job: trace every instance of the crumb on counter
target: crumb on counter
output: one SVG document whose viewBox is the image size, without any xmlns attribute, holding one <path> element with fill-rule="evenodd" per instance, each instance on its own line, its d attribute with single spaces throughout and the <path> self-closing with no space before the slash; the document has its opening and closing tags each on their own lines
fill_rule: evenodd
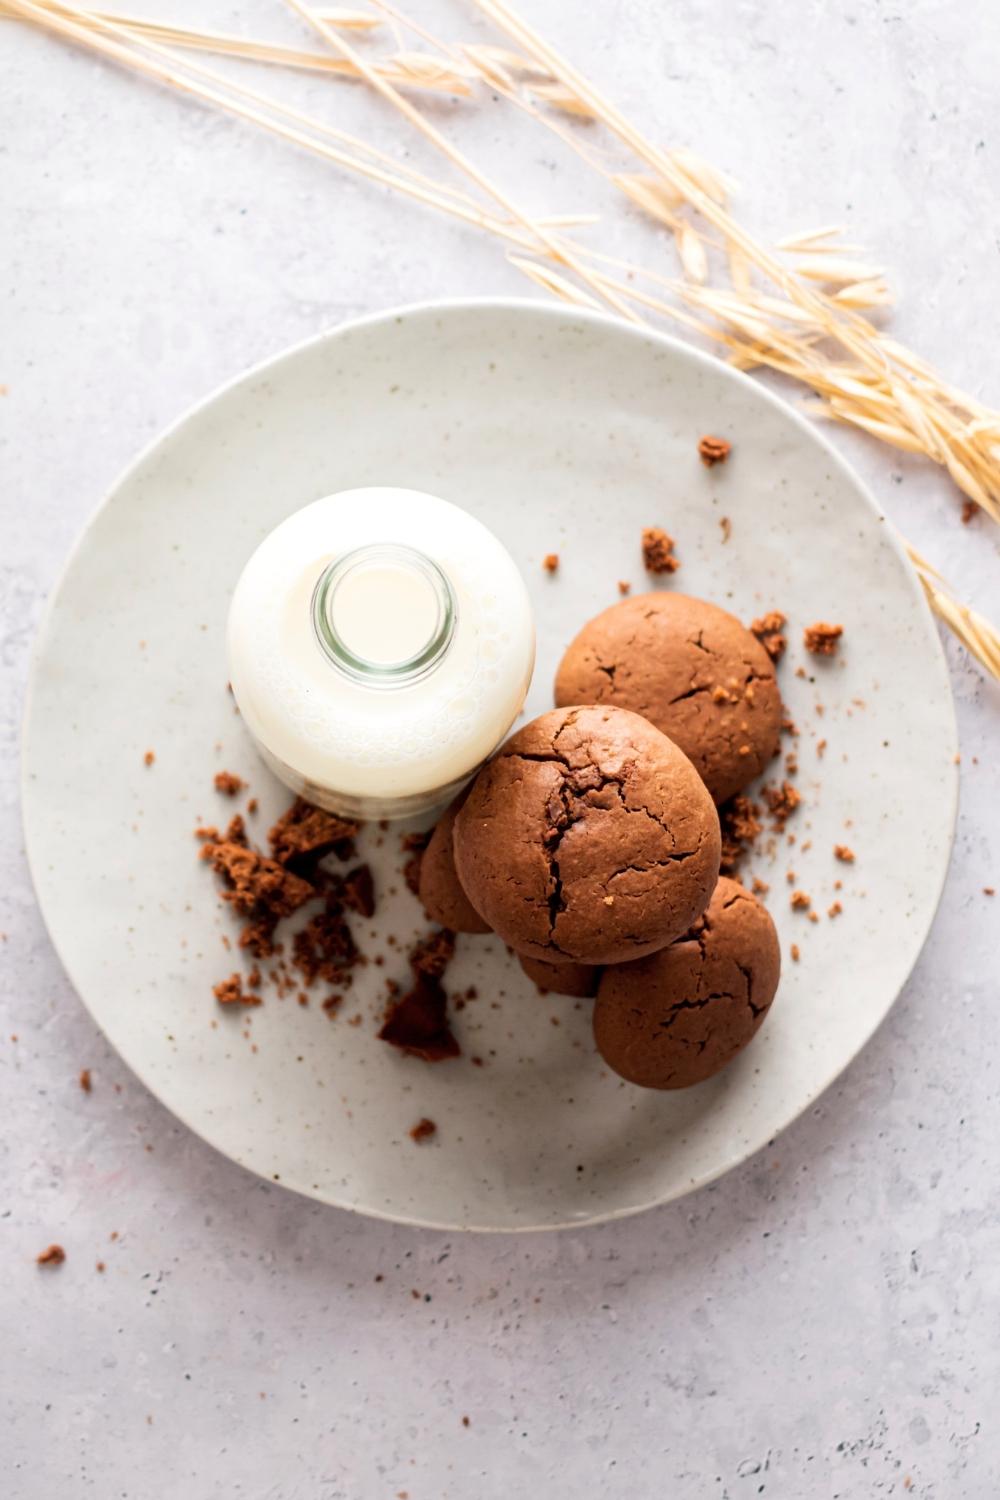
<svg viewBox="0 0 1000 1500">
<path fill-rule="evenodd" d="M 617 585 L 619 594 L 626 597 L 631 591 L 631 583 L 627 580 L 619 580 Z"/>
<path fill-rule="evenodd" d="M 728 543 L 731 537 L 732 531 L 731 519 L 727 516 L 722 516 L 719 521 L 719 525 L 722 532 L 722 540 L 723 544 Z"/>
<path fill-rule="evenodd" d="M 544 570 L 551 575 L 557 572 L 560 560 L 558 553 L 549 553 L 543 559 L 542 565 Z"/>
<path fill-rule="evenodd" d="M 238 973 L 234 973 L 227 979 L 219 982 L 213 988 L 213 993 L 219 1004 L 224 1006 L 233 1005 L 256 1006 L 261 1004 L 260 996 L 254 993 L 247 993 L 243 988 L 242 976 Z"/>
<path fill-rule="evenodd" d="M 843 632 L 843 625 L 819 621 L 805 628 L 803 637 L 806 650 L 815 655 L 832 656 L 836 651 Z"/>
<path fill-rule="evenodd" d="M 731 444 L 726 440 L 717 436 L 705 435 L 699 440 L 698 449 L 699 455 L 704 465 L 710 467 L 720 463 L 724 463 L 729 458 L 731 451 Z"/>
<path fill-rule="evenodd" d="M 419 897 L 419 883 L 423 852 L 429 843 L 433 829 L 422 832 L 412 832 L 401 837 L 401 848 L 404 854 L 409 854 L 410 858 L 404 864 L 402 871 L 405 884 L 412 893 Z"/>
<path fill-rule="evenodd" d="M 846 845 L 836 844 L 833 849 L 834 855 L 838 861 L 846 863 L 855 863 L 855 855 L 852 849 Z"/>
<path fill-rule="evenodd" d="M 146 767 L 151 767 L 155 761 L 155 752 L 151 749 L 147 749 L 143 757 L 143 762 Z"/>
<path fill-rule="evenodd" d="M 750 626 L 751 633 L 757 638 L 774 661 L 778 661 L 785 651 L 787 642 L 783 630 L 787 622 L 785 614 L 778 610 L 772 610 L 753 620 Z"/>
<path fill-rule="evenodd" d="M 39 1266 L 54 1265 L 61 1265 L 66 1259 L 66 1252 L 61 1245 L 53 1243 L 37 1255 L 36 1262 Z"/>
<path fill-rule="evenodd" d="M 798 789 L 790 782 L 785 780 L 778 786 L 765 786 L 762 793 L 773 819 L 773 826 L 779 831 L 783 831 L 787 820 L 800 804 L 802 799 Z"/>
<path fill-rule="evenodd" d="M 244 788 L 245 783 L 239 776 L 223 769 L 214 776 L 214 784 L 215 790 L 224 795 L 234 797 Z"/>
<path fill-rule="evenodd" d="M 673 554 L 674 542 L 667 532 L 657 527 L 648 527 L 642 531 L 642 554 L 645 568 L 654 575 L 673 574 L 680 565 L 679 561 Z"/>
<path fill-rule="evenodd" d="M 437 1132 L 437 1126 L 434 1121 L 426 1117 L 422 1117 L 409 1131 L 410 1138 L 417 1143 L 432 1138 Z"/>
<path fill-rule="evenodd" d="M 721 870 L 723 874 L 731 874 L 738 868 L 741 861 L 763 829 L 759 820 L 760 806 L 744 795 L 736 795 L 719 808 L 722 842 Z"/>
<path fill-rule="evenodd" d="M 790 899 L 790 904 L 793 910 L 808 910 L 811 906 L 811 899 L 808 894 L 798 888 L 792 892 Z"/>
<path fill-rule="evenodd" d="M 800 950 L 798 944 L 794 943 L 790 945 L 790 955 L 793 962 L 799 962 L 800 958 Z"/>
<path fill-rule="evenodd" d="M 983 894 L 989 897 L 995 896 L 995 888 L 991 886 L 983 886 Z"/>
<path fill-rule="evenodd" d="M 80 1089 L 86 1093 L 92 1092 L 92 1083 L 91 1070 L 88 1068 L 84 1068 L 80 1071 L 78 1080 Z"/>
<path fill-rule="evenodd" d="M 827 914 L 828 918 L 833 919 L 840 915 L 843 910 L 842 904 L 839 900 L 835 900 L 828 909 Z"/>
</svg>

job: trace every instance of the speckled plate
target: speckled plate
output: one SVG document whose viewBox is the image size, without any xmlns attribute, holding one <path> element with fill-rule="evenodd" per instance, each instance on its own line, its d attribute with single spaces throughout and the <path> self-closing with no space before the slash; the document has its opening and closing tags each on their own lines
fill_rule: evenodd
<svg viewBox="0 0 1000 1500">
<path fill-rule="evenodd" d="M 945 876 L 957 803 L 956 731 L 943 652 L 916 583 L 884 518 L 857 478 L 818 432 L 757 384 L 678 343 L 593 314 L 534 303 L 491 300 L 416 307 L 355 322 L 288 352 L 232 384 L 182 419 L 132 465 L 88 525 L 53 597 L 38 644 L 26 722 L 24 804 L 30 863 L 52 939 L 85 1004 L 126 1061 L 179 1119 L 239 1164 L 325 1202 L 414 1224 L 519 1231 L 608 1219 L 673 1199 L 738 1164 L 797 1116 L 850 1062 L 892 1005 L 927 935 Z M 386 977 L 405 975 L 401 951 L 424 924 L 399 875 L 398 830 L 364 835 L 381 896 L 377 919 L 358 928 L 360 946 L 385 962 L 362 969 L 339 1016 L 273 998 L 249 1014 L 219 1013 L 210 988 L 235 967 L 231 922 L 195 852 L 194 825 L 236 810 L 212 790 L 213 771 L 227 767 L 250 781 L 262 832 L 288 799 L 258 763 L 227 695 L 223 632 L 230 590 L 255 544 L 289 512 L 332 490 L 377 482 L 425 488 L 470 508 L 498 533 L 522 566 L 536 608 L 540 651 L 528 712 L 547 709 L 557 657 L 583 620 L 618 597 L 618 579 L 643 588 L 639 529 L 660 522 L 676 537 L 682 570 L 670 584 L 718 601 L 745 619 L 775 605 L 789 615 L 790 648 L 779 672 L 796 738 L 803 808 L 757 858 L 786 960 L 779 996 L 756 1043 L 716 1081 L 674 1096 L 643 1092 L 609 1075 L 592 1048 L 587 1003 L 538 995 L 497 940 L 462 938 L 449 988 L 479 992 L 454 1019 L 464 1056 L 435 1066 L 402 1056 L 375 1038 Z M 845 623 L 843 651 L 827 662 L 803 653 L 802 626 L 824 617 Z M 695 447 L 705 431 L 733 441 L 731 461 L 706 470 Z M 817 923 L 789 909 L 788 871 L 819 912 Z M 437 1137 L 417 1146 L 407 1132 L 422 1115 L 437 1121 Z M 834 860 L 836 842 L 856 850 L 853 866 Z M 552 550 L 562 559 L 554 578 L 540 564 Z"/>
</svg>

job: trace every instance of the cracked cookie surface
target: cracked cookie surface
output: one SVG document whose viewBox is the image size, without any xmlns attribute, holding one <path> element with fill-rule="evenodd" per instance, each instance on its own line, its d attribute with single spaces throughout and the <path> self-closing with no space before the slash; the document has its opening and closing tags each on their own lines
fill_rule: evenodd
<svg viewBox="0 0 1000 1500">
<path fill-rule="evenodd" d="M 541 715 L 510 738 L 480 773 L 455 821 L 454 852 L 459 879 L 481 917 L 519 954 L 552 962 L 615 963 L 654 951 L 684 931 L 707 904 L 719 869 L 720 835 L 717 813 L 702 781 L 686 756 L 643 717 L 618 707 L 566 707 Z"/>
<path fill-rule="evenodd" d="M 604 971 L 592 1019 L 596 1046 L 609 1067 L 629 1082 L 653 1089 L 678 1089 L 702 1082 L 720 1071 L 750 1042 L 763 1021 L 776 992 L 780 971 L 780 948 L 772 919 L 758 900 L 736 881 L 721 877 L 706 912 L 682 938 L 648 958 Z"/>
<path fill-rule="evenodd" d="M 556 704 L 612 704 L 640 713 L 677 743 L 694 764 L 716 801 L 721 803 L 750 783 L 766 766 L 778 747 L 782 711 L 774 664 L 764 647 L 733 615 L 706 601 L 675 593 L 659 592 L 631 597 L 607 609 L 587 623 L 566 650 L 555 679 Z"/>
</svg>

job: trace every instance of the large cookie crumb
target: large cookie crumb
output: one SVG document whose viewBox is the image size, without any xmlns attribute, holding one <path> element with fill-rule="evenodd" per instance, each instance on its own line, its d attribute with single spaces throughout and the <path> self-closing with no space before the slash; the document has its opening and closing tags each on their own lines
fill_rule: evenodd
<svg viewBox="0 0 1000 1500">
<path fill-rule="evenodd" d="M 830 656 L 836 652 L 840 639 L 843 634 L 843 626 L 839 624 L 832 624 L 825 622 L 818 622 L 804 629 L 804 645 L 811 654 Z"/>
<path fill-rule="evenodd" d="M 786 617 L 781 611 L 773 610 L 753 620 L 750 626 L 751 633 L 759 640 L 773 661 L 779 661 L 786 648 L 786 636 L 782 633 L 786 622 Z"/>
<path fill-rule="evenodd" d="M 731 453 L 731 444 L 726 440 L 717 436 L 705 435 L 700 440 L 698 446 L 699 455 L 703 463 L 708 467 L 725 462 Z"/>
<path fill-rule="evenodd" d="M 674 541 L 662 528 L 651 527 L 643 530 L 642 537 L 642 551 L 644 566 L 650 573 L 657 575 L 674 573 L 680 566 L 679 560 L 673 555 Z"/>
</svg>

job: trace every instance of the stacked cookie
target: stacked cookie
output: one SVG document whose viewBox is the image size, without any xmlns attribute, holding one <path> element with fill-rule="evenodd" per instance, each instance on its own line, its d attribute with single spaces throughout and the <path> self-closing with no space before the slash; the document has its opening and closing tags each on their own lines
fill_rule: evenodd
<svg viewBox="0 0 1000 1500">
<path fill-rule="evenodd" d="M 777 745 L 782 710 L 772 663 L 763 647 L 734 617 L 710 604 L 680 595 L 657 593 L 628 599 L 590 621 L 566 652 L 556 678 L 557 708 L 526 725 L 506 742 L 435 828 L 421 865 L 420 895 L 429 916 L 458 932 L 496 932 L 519 956 L 524 969 L 540 988 L 577 996 L 596 995 L 593 1034 L 602 1057 L 620 1076 L 645 1087 L 669 1089 L 700 1082 L 722 1068 L 753 1037 L 774 997 L 780 966 L 777 938 L 766 910 L 736 882 L 719 878 L 720 830 L 716 804 L 741 789 L 766 765 Z"/>
</svg>

